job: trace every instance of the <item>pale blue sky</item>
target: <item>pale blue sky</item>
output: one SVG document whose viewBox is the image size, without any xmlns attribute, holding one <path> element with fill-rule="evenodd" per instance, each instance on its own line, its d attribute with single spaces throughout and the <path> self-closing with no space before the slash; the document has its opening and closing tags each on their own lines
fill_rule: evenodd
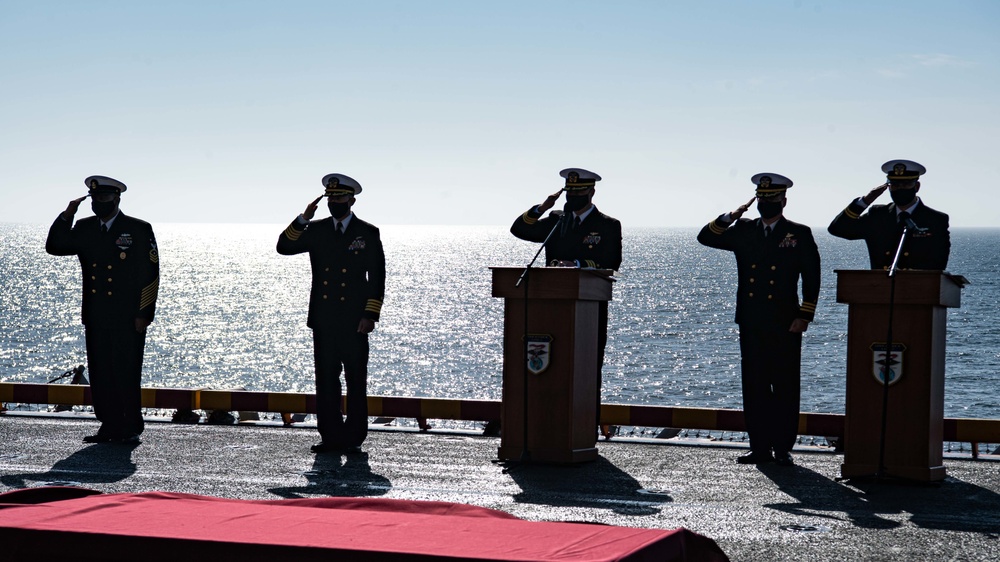
<svg viewBox="0 0 1000 562">
<path fill-rule="evenodd" d="M 628 226 L 699 226 L 752 197 L 751 174 L 770 170 L 793 178 L 786 215 L 821 230 L 849 201 L 885 180 L 879 166 L 893 157 L 915 159 L 928 167 L 921 192 L 926 203 L 951 215 L 953 226 L 1000 226 L 993 203 L 1000 127 L 1000 1 L 643 1 L 506 2 L 446 1 L 20 1 L 0 0 L 0 221 L 48 223 L 70 199 L 86 193 L 82 180 L 90 174 L 110 175 L 129 184 L 122 210 L 153 222 L 288 222 L 322 191 L 319 179 L 330 171 L 348 174 L 363 184 L 355 212 L 376 224 L 505 224 L 561 186 L 560 168 L 585 167 L 604 175 L 594 202 Z"/>
</svg>

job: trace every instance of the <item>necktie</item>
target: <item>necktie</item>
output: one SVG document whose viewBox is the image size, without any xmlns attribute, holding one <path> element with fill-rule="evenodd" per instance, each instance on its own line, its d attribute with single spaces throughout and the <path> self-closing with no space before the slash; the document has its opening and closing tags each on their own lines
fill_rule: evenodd
<svg viewBox="0 0 1000 562">
<path fill-rule="evenodd" d="M 101 226 L 101 232 L 102 234 L 106 234 L 108 232 L 108 228 L 107 225 L 102 223 Z"/>
<path fill-rule="evenodd" d="M 764 236 L 766 239 L 769 235 L 771 230 L 771 226 L 765 226 L 764 229 Z"/>
<path fill-rule="evenodd" d="M 344 230 L 343 223 L 338 221 L 336 225 L 336 230 L 338 234 L 343 234 Z"/>
<path fill-rule="evenodd" d="M 573 227 L 574 229 L 578 227 L 580 225 L 581 221 L 579 216 L 575 216 L 574 218 Z"/>
<path fill-rule="evenodd" d="M 903 211 L 897 214 L 897 232 L 900 233 L 908 226 L 907 222 L 911 214 L 906 211 Z"/>
</svg>

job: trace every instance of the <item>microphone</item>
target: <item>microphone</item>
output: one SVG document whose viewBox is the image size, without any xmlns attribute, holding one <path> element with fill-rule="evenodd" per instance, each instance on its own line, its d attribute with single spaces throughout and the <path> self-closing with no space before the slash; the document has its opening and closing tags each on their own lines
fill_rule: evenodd
<svg viewBox="0 0 1000 562">
<path fill-rule="evenodd" d="M 913 222 L 912 218 L 906 217 L 906 223 L 908 228 L 914 231 L 921 232 L 925 232 L 929 229 L 919 227 Z"/>
<path fill-rule="evenodd" d="M 909 213 L 905 212 L 900 213 L 900 218 L 905 224 L 908 229 L 913 231 L 922 233 L 927 231 L 927 228 L 922 228 L 916 225 L 912 219 Z"/>
<path fill-rule="evenodd" d="M 573 212 L 568 209 L 569 204 L 567 203 L 564 207 L 564 209 L 559 218 L 560 235 L 564 236 L 572 223 Z"/>
</svg>

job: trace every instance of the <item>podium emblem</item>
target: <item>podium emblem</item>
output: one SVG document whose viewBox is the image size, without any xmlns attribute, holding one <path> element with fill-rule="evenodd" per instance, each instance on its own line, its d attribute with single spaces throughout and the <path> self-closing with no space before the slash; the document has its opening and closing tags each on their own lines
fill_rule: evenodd
<svg viewBox="0 0 1000 562">
<path fill-rule="evenodd" d="M 887 347 L 885 343 L 873 343 L 870 347 L 873 353 L 873 375 L 880 385 L 885 383 L 885 378 L 888 377 L 888 383 L 890 386 L 898 382 L 903 373 L 903 357 L 906 346 L 900 343 L 893 343 L 891 352 L 887 356 L 886 351 Z"/>
<path fill-rule="evenodd" d="M 534 374 L 540 374 L 548 368 L 550 363 L 552 335 L 543 334 L 528 334 L 526 338 L 527 350 L 527 370 Z"/>
</svg>

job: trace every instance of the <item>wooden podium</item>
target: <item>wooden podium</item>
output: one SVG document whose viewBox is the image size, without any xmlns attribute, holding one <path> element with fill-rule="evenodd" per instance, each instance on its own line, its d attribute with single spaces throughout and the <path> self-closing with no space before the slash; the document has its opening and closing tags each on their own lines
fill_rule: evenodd
<svg viewBox="0 0 1000 562">
<path fill-rule="evenodd" d="M 901 270 L 896 273 L 892 339 L 893 351 L 888 361 L 890 370 L 884 460 L 885 475 L 920 481 L 942 480 L 946 475 L 942 461 L 946 323 L 947 307 L 960 307 L 961 284 L 950 276 L 939 271 Z M 891 280 L 885 270 L 838 270 L 837 302 L 848 304 L 847 376 L 845 430 L 845 455 L 841 470 L 843 478 L 875 475 L 879 468 L 883 395 L 882 370 L 886 364 L 885 355 Z"/>
<path fill-rule="evenodd" d="M 533 462 L 572 463 L 594 460 L 599 456 L 596 448 L 598 389 L 598 329 L 600 304 L 612 298 L 612 271 L 569 268 L 532 268 L 524 282 L 515 286 L 524 268 L 494 267 L 492 271 L 492 296 L 504 298 L 503 367 L 500 460 L 520 460 L 524 449 L 526 419 L 528 459 Z M 527 313 L 527 330 L 530 362 L 525 357 L 525 313 Z"/>
</svg>

